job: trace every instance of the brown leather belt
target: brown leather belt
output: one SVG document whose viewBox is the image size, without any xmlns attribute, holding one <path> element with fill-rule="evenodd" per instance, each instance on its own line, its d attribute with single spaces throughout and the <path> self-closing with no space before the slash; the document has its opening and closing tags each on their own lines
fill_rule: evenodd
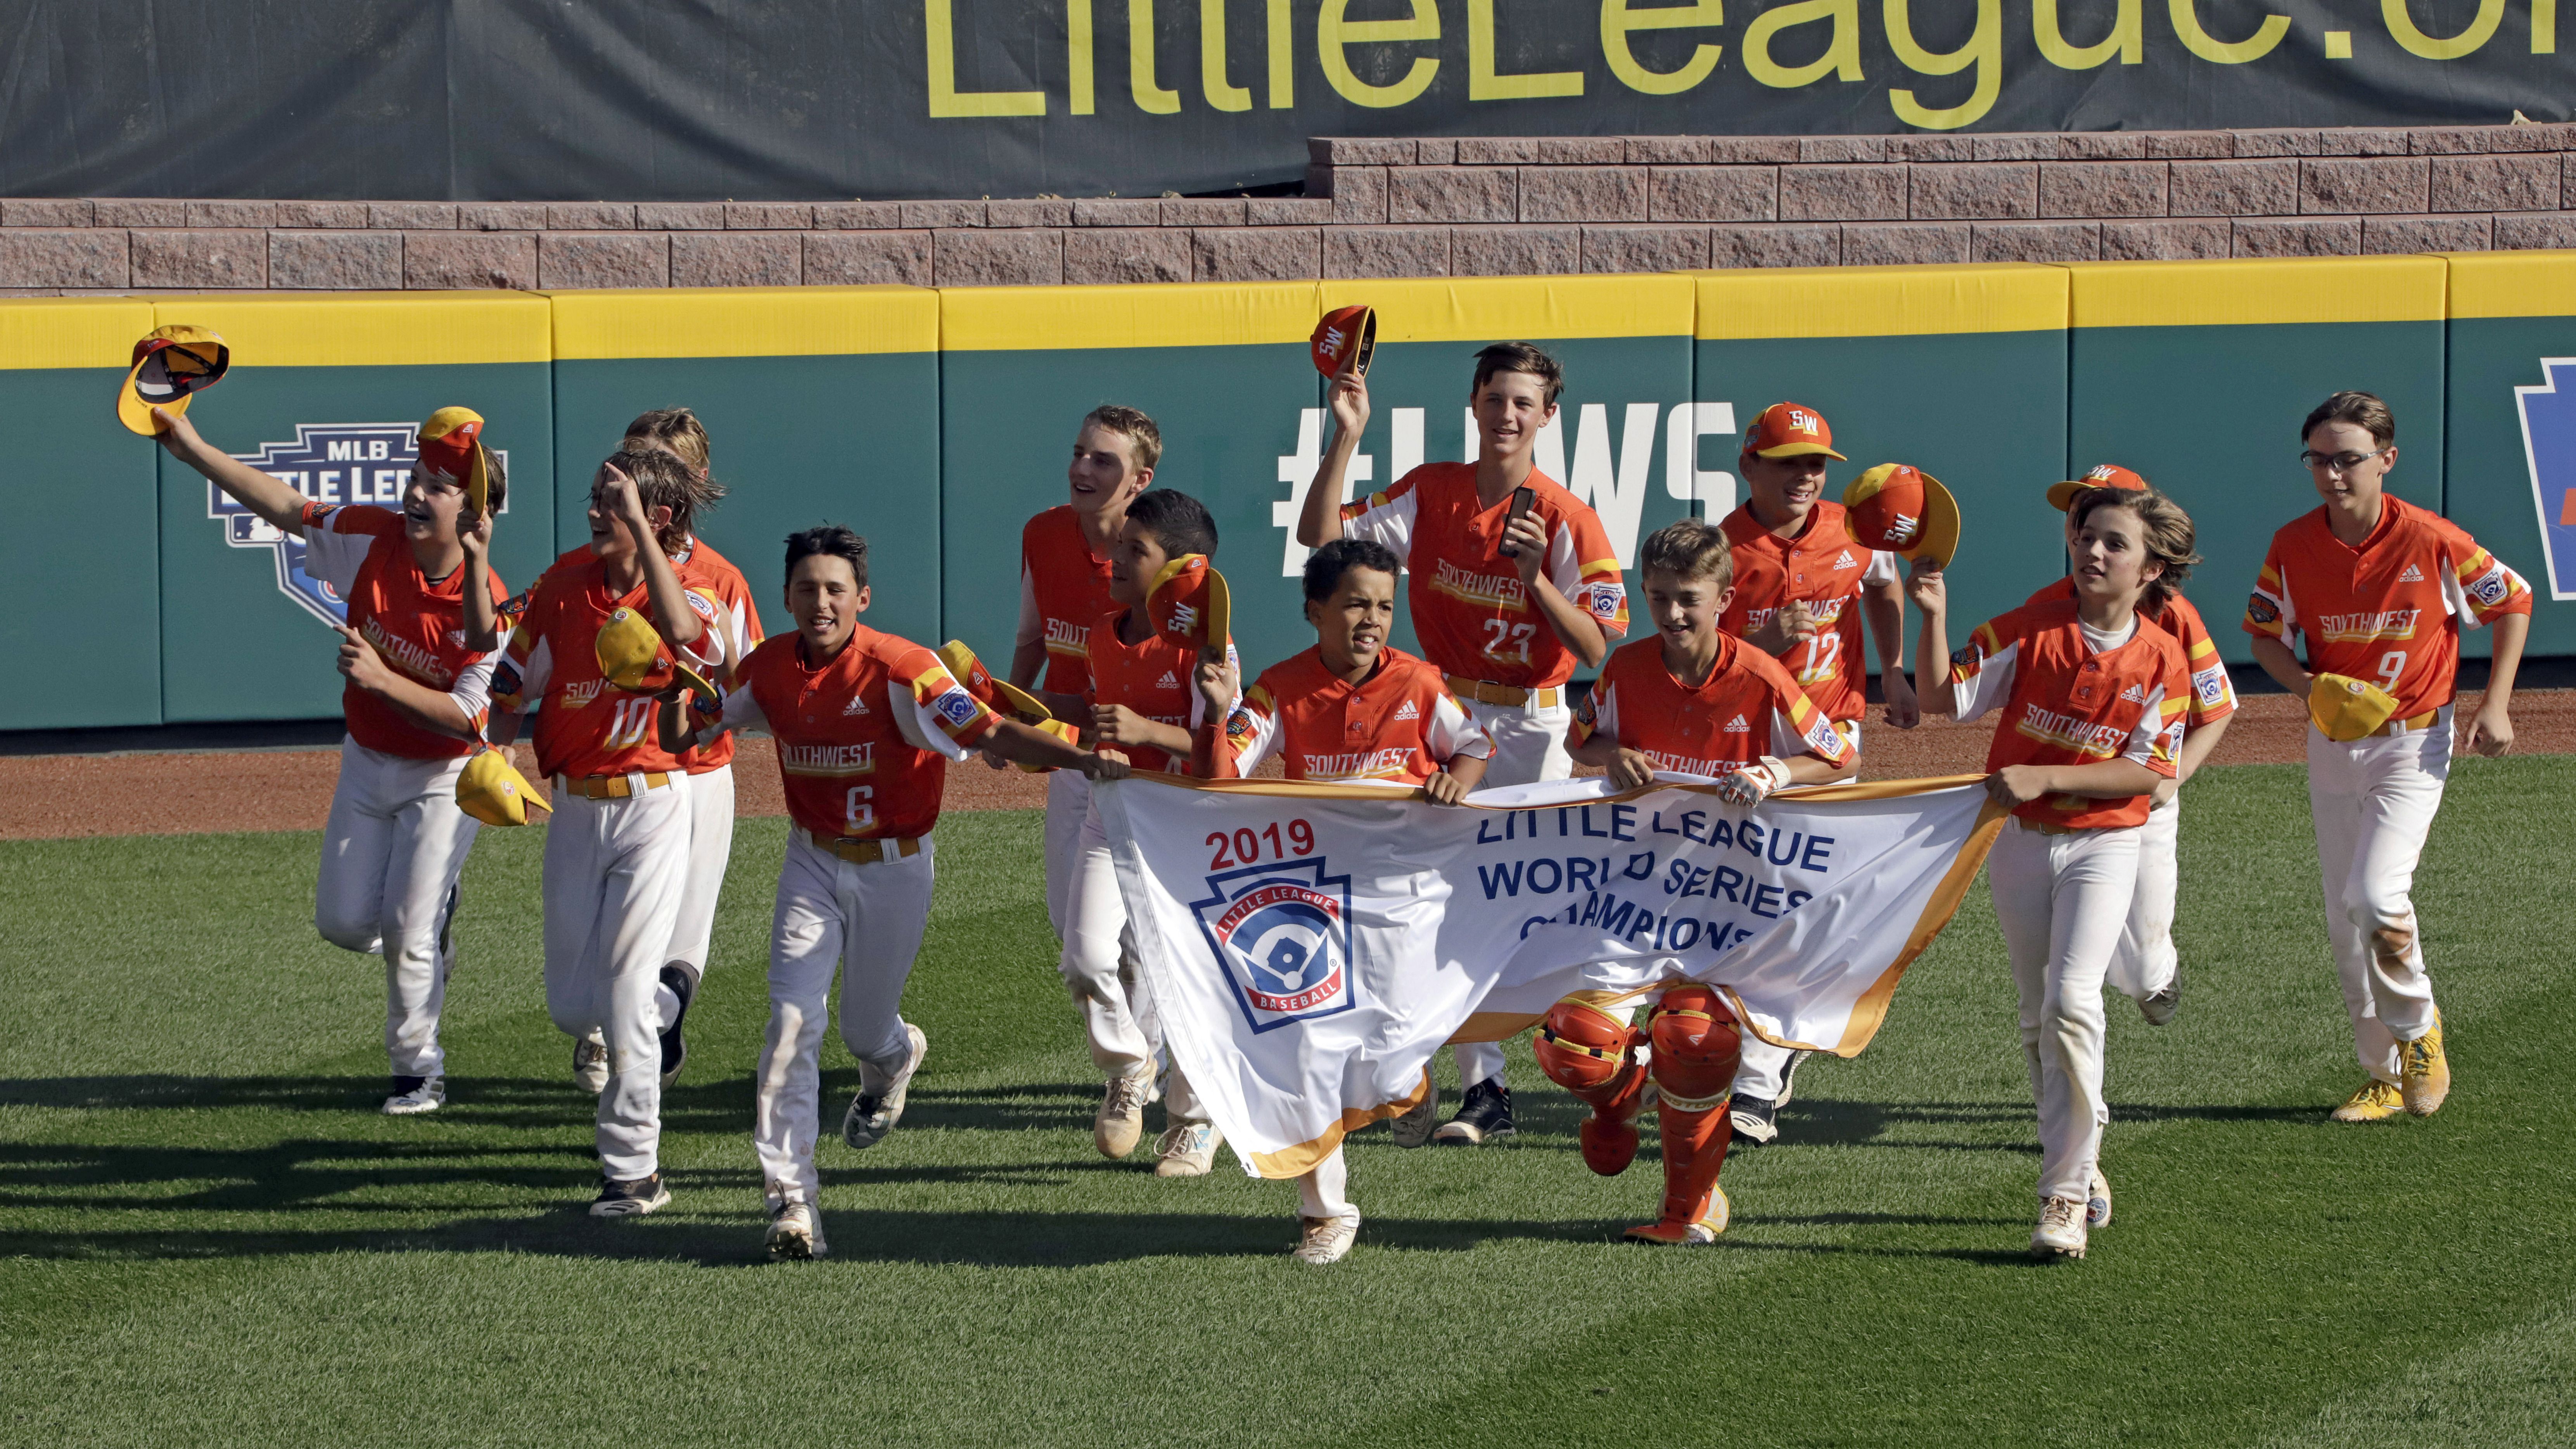
<svg viewBox="0 0 2576 1449">
<path fill-rule="evenodd" d="M 2404 720 L 2392 720 L 2373 731 L 2371 737 L 2386 737 L 2402 733 L 2419 733 L 2431 726 L 2440 712 L 2436 709 Z"/>
<path fill-rule="evenodd" d="M 1535 689 L 1472 680 L 1463 676 L 1447 675 L 1443 681 L 1454 695 L 1491 705 L 1519 708 L 1531 707 L 1534 699 L 1537 708 L 1550 709 L 1558 706 L 1562 698 L 1562 691 L 1554 686 Z"/>
<path fill-rule="evenodd" d="M 583 777 L 578 779 L 559 774 L 554 778 L 557 790 L 592 799 L 623 799 L 638 793 L 630 783 L 631 777 L 624 775 Z M 644 790 L 665 788 L 673 777 L 665 772 L 652 772 L 641 776 Z"/>
<path fill-rule="evenodd" d="M 808 835 L 816 847 L 844 860 L 859 864 L 873 864 L 896 858 L 916 857 L 921 851 L 924 843 L 923 838 L 857 839 L 830 837 L 818 831 L 809 831 Z"/>
</svg>

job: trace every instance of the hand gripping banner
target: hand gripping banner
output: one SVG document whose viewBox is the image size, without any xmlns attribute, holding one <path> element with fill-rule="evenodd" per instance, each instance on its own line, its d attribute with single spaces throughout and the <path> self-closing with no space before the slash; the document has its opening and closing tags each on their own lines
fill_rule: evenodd
<svg viewBox="0 0 2576 1449">
<path fill-rule="evenodd" d="M 1721 804 L 1711 783 L 1680 775 L 1619 795 L 1598 778 L 1485 791 L 1448 810 L 1392 789 L 1143 775 L 1095 789 L 1147 982 L 1176 1061 L 1254 1176 L 1291 1177 L 1308 1170 L 1348 1133 L 1418 1102 L 1432 1053 L 1447 1040 L 1501 1040 L 1533 1024 L 1561 997 L 1627 1001 L 1688 979 L 1723 988 L 1749 1030 L 1773 1043 L 1855 1056 L 1877 1031 L 1902 973 L 1954 914 L 2004 819 L 1975 777 L 1834 786 L 1782 794 L 1749 809 Z"/>
</svg>

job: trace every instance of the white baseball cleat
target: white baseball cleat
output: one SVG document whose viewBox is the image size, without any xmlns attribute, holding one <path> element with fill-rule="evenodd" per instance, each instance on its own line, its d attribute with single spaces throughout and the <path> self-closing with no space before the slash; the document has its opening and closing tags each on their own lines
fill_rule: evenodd
<svg viewBox="0 0 2576 1449">
<path fill-rule="evenodd" d="M 926 1036 L 918 1026 L 908 1022 L 904 1024 L 910 1046 L 909 1057 L 901 1071 L 876 1094 L 863 1090 L 855 1097 L 845 1117 L 843 1132 L 845 1142 L 854 1149 L 870 1148 L 892 1131 L 905 1110 L 909 1085 L 926 1055 Z"/>
<path fill-rule="evenodd" d="M 588 1210 L 595 1217 L 641 1216 L 657 1210 L 671 1202 L 671 1194 L 656 1172 L 644 1178 L 631 1180 L 604 1179 L 601 1190 Z"/>
<path fill-rule="evenodd" d="M 1193 1177 L 1207 1174 L 1213 1166 L 1216 1149 L 1223 1141 L 1222 1135 L 1212 1123 L 1174 1122 L 1159 1138 L 1156 1147 L 1156 1176 L 1167 1178 Z"/>
<path fill-rule="evenodd" d="M 1429 1143 L 1438 1127 L 1439 1094 L 1435 1083 L 1426 1082 L 1423 1097 L 1412 1109 L 1390 1121 L 1395 1146 L 1405 1149 L 1419 1148 Z"/>
<path fill-rule="evenodd" d="M 782 1202 L 772 1209 L 766 1236 L 766 1249 L 772 1261 L 805 1261 L 824 1258 L 829 1252 L 819 1214 L 811 1204 L 800 1202 Z"/>
<path fill-rule="evenodd" d="M 607 1084 L 609 1073 L 609 1054 L 604 1042 L 585 1038 L 576 1038 L 576 1047 L 573 1059 L 573 1076 L 577 1084 L 593 1095 L 601 1095 Z"/>
<path fill-rule="evenodd" d="M 443 1075 L 432 1075 L 425 1077 L 395 1077 L 393 1083 L 395 1091 L 382 1105 L 382 1113 L 393 1116 L 418 1115 L 436 1111 L 446 1103 Z"/>
<path fill-rule="evenodd" d="M 2106 1226 L 2112 1221 L 2113 1205 L 2111 1187 L 2097 1162 L 2092 1173 L 2086 1215 L 2086 1225 L 2089 1230 Z"/>
<path fill-rule="evenodd" d="M 2087 1247 L 2086 1217 L 2088 1206 L 2084 1199 L 2069 1197 L 2051 1197 L 2043 1203 L 2038 1223 L 2031 1241 L 2031 1254 L 2041 1258 L 2084 1258 Z"/>
<path fill-rule="evenodd" d="M 1361 1219 L 1355 1214 L 1347 1217 L 1301 1217 L 1301 1241 L 1291 1254 L 1296 1261 L 1313 1266 L 1329 1265 L 1345 1258 L 1353 1245 Z"/>
<path fill-rule="evenodd" d="M 1095 1144 L 1103 1156 L 1115 1160 L 1131 1154 L 1142 1139 L 1142 1112 L 1152 1088 L 1152 1069 L 1149 1065 L 1134 1073 L 1110 1079 L 1105 1086 L 1103 1100 L 1095 1116 Z"/>
</svg>

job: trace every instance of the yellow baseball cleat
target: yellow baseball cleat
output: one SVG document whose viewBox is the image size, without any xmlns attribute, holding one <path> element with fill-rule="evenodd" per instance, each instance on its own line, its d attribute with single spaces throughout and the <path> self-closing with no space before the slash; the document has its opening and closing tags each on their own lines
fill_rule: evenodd
<svg viewBox="0 0 2576 1449">
<path fill-rule="evenodd" d="M 2401 1043 L 2401 1085 L 2404 1110 L 2417 1117 L 2427 1117 L 2437 1112 L 2447 1096 L 2452 1084 L 2438 1011 L 2431 1026 L 2416 1041 Z"/>
<path fill-rule="evenodd" d="M 1712 1186 L 1707 1208 L 1697 1221 L 1682 1223 L 1663 1221 L 1627 1229 L 1624 1236 L 1631 1241 L 1670 1246 L 1701 1246 L 1713 1244 L 1726 1230 L 1731 1218 L 1731 1205 L 1722 1187 Z"/>
<path fill-rule="evenodd" d="M 2405 1109 L 2403 1094 L 2398 1085 L 2373 1078 L 2348 1098 L 2329 1115 L 2334 1122 L 2363 1123 L 2381 1121 L 2396 1115 Z"/>
</svg>

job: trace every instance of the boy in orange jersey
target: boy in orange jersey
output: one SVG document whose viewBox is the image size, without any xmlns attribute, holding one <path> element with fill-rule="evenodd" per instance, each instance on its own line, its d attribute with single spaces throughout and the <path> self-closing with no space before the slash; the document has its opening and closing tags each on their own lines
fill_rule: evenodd
<svg viewBox="0 0 2576 1449">
<path fill-rule="evenodd" d="M 1421 788 L 1434 804 L 1455 805 L 1480 783 L 1493 745 L 1448 690 L 1438 668 L 1383 643 L 1393 623 L 1398 560 L 1386 545 L 1345 537 L 1312 552 L 1303 570 L 1306 615 L 1318 634 L 1317 646 L 1267 669 L 1231 710 L 1237 676 L 1225 662 L 1204 658 L 1195 675 L 1206 718 L 1193 739 L 1193 773 L 1212 778 L 1242 778 L 1276 752 L 1290 780 L 1383 784 L 1391 788 Z M 1339 1147 L 1298 1181 L 1301 1199 L 1300 1261 L 1319 1266 L 1342 1259 L 1353 1243 L 1361 1215 L 1346 1197 L 1347 1166 Z M 1437 1093 L 1426 1093 L 1417 1107 L 1392 1123 L 1399 1147 L 1415 1147 L 1429 1140 L 1437 1115 Z"/>
<path fill-rule="evenodd" d="M 1605 768 L 1614 790 L 1642 789 L 1663 772 L 1714 779 L 1727 803 L 1750 807 L 1782 787 L 1847 779 L 1857 770 L 1858 750 L 1814 705 L 1779 661 L 1720 628 L 1735 596 L 1730 533 L 1718 526 L 1686 518 L 1657 531 L 1640 550 L 1641 574 L 1657 636 L 1625 645 L 1611 655 L 1568 732 L 1573 759 Z M 1628 1230 L 1632 1240 L 1675 1245 L 1706 1245 L 1725 1230 L 1731 1212 L 1718 1180 L 1733 1130 L 1726 1108 L 1746 1036 L 1717 991 L 1689 984 L 1661 993 L 1642 1032 L 1630 1027 L 1634 1005 L 1605 1008 L 1571 997 L 1552 1008 L 1532 1048 L 1543 1070 L 1593 1109 L 1578 1131 L 1586 1166 L 1603 1176 L 1624 1172 L 1639 1145 L 1633 1122 L 1650 1076 L 1655 1083 L 1665 1185 L 1658 1221 Z M 1651 1068 L 1635 1059 L 1640 1045 L 1651 1045 Z"/>
<path fill-rule="evenodd" d="M 1628 625 L 1626 593 L 1615 551 L 1593 510 L 1535 468 L 1534 448 L 1563 391 L 1563 370 L 1551 356 L 1524 343 L 1487 346 L 1477 354 L 1468 400 L 1480 438 L 1474 463 L 1426 463 L 1366 500 L 1344 504 L 1349 466 L 1371 411 L 1366 385 L 1352 363 L 1330 383 L 1335 430 L 1303 503 L 1296 539 L 1310 549 L 1347 535 L 1385 544 L 1409 570 L 1408 601 L 1420 646 L 1494 746 L 1487 785 L 1512 785 L 1567 777 L 1565 685 L 1577 663 L 1596 667 Z M 1465 1099 L 1436 1140 L 1465 1145 L 1508 1139 L 1514 1132 L 1499 1043 L 1456 1047 Z M 1523 488 L 1530 492 L 1527 510 L 1514 507 Z"/>
<path fill-rule="evenodd" d="M 2397 457 L 2393 416 L 2379 397 L 2340 391 L 2311 412 L 2303 426 L 2303 455 L 2323 504 L 2275 533 L 2244 619 L 2258 663 L 2282 686 L 2307 699 L 2326 675 L 2367 687 L 2386 711 L 2385 722 L 2353 739 L 2308 732 L 2309 785 L 2329 930 L 2359 1061 L 2370 1078 L 2331 1115 L 2340 1122 L 2367 1122 L 2437 1111 L 2451 1086 L 2440 1017 L 2425 964 L 2410 885 L 2451 766 L 2458 643 L 2462 629 L 2495 625 L 2489 685 L 2459 744 L 2484 756 L 2502 755 L 2514 741 L 2508 708 L 2534 605 L 2529 585 L 2450 521 L 2381 491 Z M 2293 631 L 2307 642 L 2304 666 L 2290 645 Z"/>
<path fill-rule="evenodd" d="M 621 451 L 603 464 L 591 490 L 589 559 L 557 561 L 531 592 L 495 676 L 494 697 L 505 710 L 536 710 L 534 741 L 539 767 L 554 779 L 543 883 L 548 1010 L 558 1026 L 581 1042 L 597 1029 L 607 1046 L 606 1079 L 596 1114 L 603 1186 L 590 1211 L 599 1217 L 647 1214 L 670 1201 L 657 1169 L 661 1089 L 686 1057 L 680 1030 L 695 982 L 666 964 L 689 856 L 688 775 L 656 738 L 653 697 L 622 693 L 604 679 L 595 650 L 599 630 L 620 610 L 647 615 L 676 659 L 718 673 L 734 665 L 719 601 L 683 583 L 668 555 L 686 533 L 702 483 L 667 451 Z M 496 723 L 498 743 L 516 733 L 514 716 Z"/>
<path fill-rule="evenodd" d="M 729 862 L 735 815 L 732 736 L 723 735 L 678 757 L 690 779 L 691 846 L 687 878 L 668 958 L 696 984 L 707 970 L 716 904 Z M 743 658 L 765 638 L 750 587 L 740 571 L 694 532 L 694 526 L 672 558 L 684 581 L 713 597 L 721 606 L 735 658 Z M 697 510 L 701 514 L 726 495 L 726 487 L 711 480 L 711 441 L 701 421 L 686 407 L 650 410 L 631 421 L 625 434 L 625 447 L 657 447 L 671 453 L 690 469 L 701 484 Z"/>
<path fill-rule="evenodd" d="M 1067 466 L 1069 501 L 1031 517 L 1022 529 L 1019 618 L 1008 678 L 1020 688 L 1072 697 L 1083 693 L 1085 644 L 1093 621 L 1117 607 L 1109 591 L 1112 561 L 1129 506 L 1150 484 L 1160 459 L 1161 439 L 1155 422 L 1139 409 L 1106 404 L 1084 416 Z M 1067 900 L 1083 822 L 1089 812 L 1089 780 L 1078 773 L 1059 771 L 1049 776 L 1044 839 L 1048 916 L 1060 938 L 1067 932 Z M 1150 1040 L 1160 1045 L 1150 1019 L 1144 1025 Z"/>
<path fill-rule="evenodd" d="M 1088 624 L 1076 695 L 1051 691 L 1039 695 L 1061 719 L 1086 719 L 1095 749 L 1138 770 L 1185 770 L 1204 703 L 1192 682 L 1202 651 L 1178 635 L 1158 629 L 1148 611 L 1148 593 L 1166 564 L 1189 553 L 1213 557 L 1219 538 L 1205 505 L 1185 494 L 1155 489 L 1131 500 L 1113 553 L 1110 592 L 1116 606 Z M 1152 1005 L 1141 984 L 1120 968 L 1128 917 L 1098 810 L 1088 801 L 1068 886 L 1060 973 L 1084 1014 L 1094 1064 L 1109 1075 L 1095 1120 L 1095 1145 L 1106 1158 L 1123 1159 L 1141 1140 L 1143 1109 L 1153 1095 L 1159 1043 L 1144 1030 Z M 1157 1176 L 1198 1176 L 1209 1170 L 1220 1136 L 1176 1068 L 1165 1075 L 1167 1129 L 1156 1143 Z M 1233 658 L 1230 640 L 1220 654 Z"/>
<path fill-rule="evenodd" d="M 1903 670 L 1903 598 L 1896 555 L 1854 543 L 1842 504 L 1823 498 L 1827 460 L 1843 460 L 1819 411 L 1782 401 L 1764 409 L 1747 432 L 1738 462 L 1747 497 L 1720 525 L 1731 547 L 1735 589 L 1719 627 L 1782 661 L 1816 708 L 1858 749 L 1861 719 L 1867 711 L 1863 622 L 1877 650 L 1888 725 L 1911 729 L 1919 718 L 1913 687 Z M 1777 1109 L 1790 1100 L 1796 1069 L 1808 1055 L 1747 1037 L 1729 1111 L 1735 1135 L 1754 1144 L 1770 1143 L 1777 1135 Z"/>
<path fill-rule="evenodd" d="M 2174 779 L 2190 685 L 2182 646 L 2152 620 L 2194 563 L 2192 522 L 2177 505 L 2152 490 L 2091 488 L 2072 499 L 2072 596 L 2023 605 L 1979 627 L 1955 656 L 1948 652 L 1943 571 L 1917 566 L 1907 584 L 1923 620 L 1917 660 L 1950 660 L 1947 670 L 1926 669 L 1922 708 L 1966 722 L 2001 709 L 1988 757 L 1988 795 L 2013 813 L 1987 859 L 1989 883 L 2019 997 L 2019 1033 L 2036 1098 L 2041 1146 L 2040 1211 L 2030 1250 L 2041 1257 L 2084 1257 L 2090 1227 L 2108 1225 L 2110 1192 L 2098 1163 L 2107 1110 L 2103 1095 L 2104 983 L 2131 912 L 2143 833 L 2156 787 Z"/>
<path fill-rule="evenodd" d="M 860 1064 L 861 1085 L 843 1120 L 843 1136 L 853 1149 L 873 1146 L 895 1128 L 927 1048 L 924 1033 L 898 1015 L 901 996 L 923 938 L 935 883 L 933 841 L 947 762 L 980 747 L 1019 762 L 1095 772 L 1116 767 L 1052 735 L 996 716 L 970 696 L 924 647 L 858 624 L 870 601 L 867 543 L 847 528 L 826 526 L 790 535 L 786 547 L 786 605 L 798 631 L 763 643 L 736 669 L 717 721 L 688 729 L 675 699 L 658 712 L 662 747 L 679 756 L 733 730 L 757 730 L 774 736 L 793 828 L 779 879 L 771 948 L 771 1019 L 757 1077 L 754 1139 L 769 1215 L 767 1246 L 773 1258 L 805 1260 L 828 1254 L 818 1209 L 819 1050 L 834 972 L 843 967 L 841 1037 Z"/>
<path fill-rule="evenodd" d="M 463 634 L 468 590 L 479 590 L 488 609 L 506 593 L 497 579 L 468 568 L 461 536 L 477 522 L 465 509 L 466 449 L 481 448 L 479 428 L 426 441 L 404 490 L 401 510 L 310 502 L 289 485 L 206 444 L 184 414 L 152 409 L 163 448 L 284 534 L 306 541 L 306 569 L 348 603 L 338 656 L 347 724 L 317 882 L 315 924 L 325 940 L 352 951 L 383 955 L 387 994 L 386 1042 L 393 1081 L 383 1112 L 417 1116 L 445 1105 L 444 1056 L 437 1036 L 446 982 L 455 959 L 452 931 L 460 875 L 479 825 L 456 805 L 455 785 L 485 722 L 495 658 L 491 643 L 475 646 Z M 489 510 L 501 507 L 508 483 L 499 457 L 485 449 Z"/>
<path fill-rule="evenodd" d="M 2182 646 L 2190 673 L 2190 695 L 2184 715 L 2185 735 L 2176 760 L 2176 779 L 2158 785 L 2141 840 L 2137 892 L 2107 981 L 2136 1002 L 2149 1025 L 2168 1025 L 2178 1010 L 2181 982 L 2178 955 L 2171 936 L 2178 886 L 2179 786 L 2188 782 L 2216 748 L 2237 706 L 2232 683 L 2200 613 L 2177 589 L 2150 617 Z M 2151 485 L 2140 475 L 2116 464 L 2099 464 L 2081 478 L 2051 485 L 2047 495 L 2052 505 L 2066 510 L 2085 489 L 2100 487 L 2143 491 Z M 2045 586 L 2030 597 L 2030 603 L 2074 598 L 2072 577 Z M 2109 1203 L 2093 1204 L 2094 1219 L 2107 1218 Z M 2068 519 L 2068 545 L 2074 545 L 2072 514 Z"/>
</svg>

